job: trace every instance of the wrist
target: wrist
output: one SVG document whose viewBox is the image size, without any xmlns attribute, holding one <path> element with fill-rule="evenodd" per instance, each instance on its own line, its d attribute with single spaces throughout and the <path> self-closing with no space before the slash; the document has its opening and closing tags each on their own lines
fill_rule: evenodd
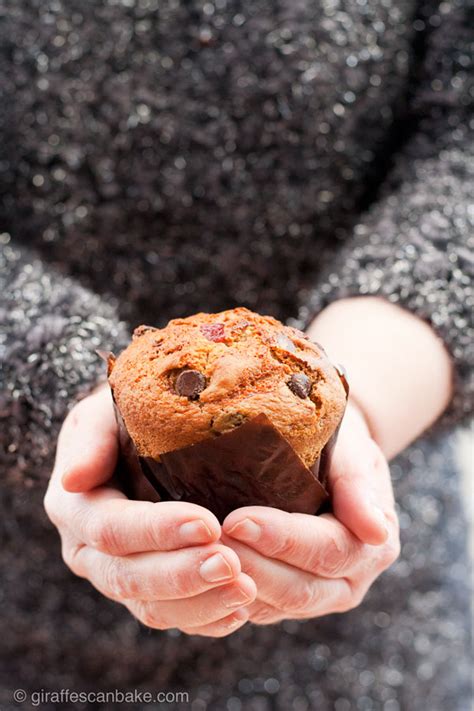
<svg viewBox="0 0 474 711">
<path fill-rule="evenodd" d="M 438 418 L 449 402 L 451 394 L 451 362 L 443 344 L 428 324 L 403 309 L 377 297 L 356 297 L 335 302 L 321 312 L 309 327 L 308 335 L 323 344 L 334 361 L 341 363 L 347 370 L 351 399 L 361 411 L 368 424 L 371 434 L 388 457 L 394 456 L 413 440 Z"/>
<path fill-rule="evenodd" d="M 350 391 L 347 403 L 346 410 L 344 416 L 344 420 L 346 423 L 349 419 L 352 423 L 356 423 L 358 428 L 361 432 L 365 430 L 365 434 L 373 439 L 375 439 L 373 435 L 372 429 L 363 405 L 361 406 Z"/>
<path fill-rule="evenodd" d="M 368 435 L 373 439 L 377 441 L 377 438 L 366 407 L 363 402 L 363 398 L 359 398 L 350 390 L 345 413 L 350 412 L 356 417 L 366 430 Z"/>
</svg>

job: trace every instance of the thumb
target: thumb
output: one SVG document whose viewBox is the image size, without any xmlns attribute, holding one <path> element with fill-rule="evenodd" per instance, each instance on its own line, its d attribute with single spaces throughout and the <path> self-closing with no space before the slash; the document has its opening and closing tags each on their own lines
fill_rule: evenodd
<svg viewBox="0 0 474 711">
<path fill-rule="evenodd" d="M 118 455 L 118 435 L 111 395 L 108 388 L 103 388 L 80 402 L 72 409 L 65 421 L 59 436 L 53 478 L 57 477 L 66 491 L 78 493 L 88 491 L 108 481 L 114 473 Z"/>
<path fill-rule="evenodd" d="M 331 496 L 334 516 L 363 542 L 372 545 L 381 545 L 387 540 L 389 533 L 389 525 L 395 516 L 394 509 L 394 501 L 389 468 L 384 456 L 370 435 L 362 415 L 351 405 L 343 421 L 331 464 L 328 483 Z"/>
</svg>

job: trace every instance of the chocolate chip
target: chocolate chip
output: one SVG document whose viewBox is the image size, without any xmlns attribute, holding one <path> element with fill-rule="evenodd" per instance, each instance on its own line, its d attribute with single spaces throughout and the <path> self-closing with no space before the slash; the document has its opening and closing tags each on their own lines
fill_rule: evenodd
<svg viewBox="0 0 474 711">
<path fill-rule="evenodd" d="M 296 373 L 298 374 L 293 374 L 287 382 L 287 385 L 292 392 L 296 395 L 302 399 L 306 398 L 309 394 L 311 390 L 311 381 L 309 377 L 303 373 Z"/>
<path fill-rule="evenodd" d="M 146 325 L 140 325 L 134 329 L 133 336 L 133 338 L 137 338 L 141 337 L 144 333 L 146 333 L 150 331 L 154 331 L 159 330 L 155 327 L 154 327 Z"/>
<path fill-rule="evenodd" d="M 335 368 L 339 376 L 345 390 L 346 396 L 347 397 L 349 393 L 349 386 L 347 378 L 347 373 L 345 367 L 340 364 L 335 364 Z"/>
<path fill-rule="evenodd" d="M 175 381 L 175 389 L 178 395 L 186 397 L 191 400 L 195 400 L 199 398 L 199 394 L 206 388 L 206 379 L 204 375 L 198 371 L 189 369 L 182 371 Z"/>
<path fill-rule="evenodd" d="M 297 349 L 293 341 L 284 333 L 280 331 L 277 335 L 275 339 L 277 346 L 282 349 L 291 352 L 296 352 Z"/>
<path fill-rule="evenodd" d="M 317 341 L 311 339 L 311 343 L 312 343 L 318 347 L 322 352 L 323 354 L 327 355 L 325 350 L 323 346 Z"/>
</svg>

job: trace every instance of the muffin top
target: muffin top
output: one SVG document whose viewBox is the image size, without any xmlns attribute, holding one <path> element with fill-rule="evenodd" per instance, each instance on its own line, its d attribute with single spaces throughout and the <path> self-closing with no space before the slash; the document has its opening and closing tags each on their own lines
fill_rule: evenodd
<svg viewBox="0 0 474 711">
<path fill-rule="evenodd" d="M 346 393 L 340 377 L 320 346 L 313 343 L 301 331 L 284 325 L 272 317 L 260 315 L 241 307 L 215 314 L 199 313 L 186 318 L 171 320 L 165 328 L 159 329 L 141 325 L 134 331 L 132 343 L 111 363 L 109 381 L 118 407 L 140 455 L 159 460 L 160 455 L 230 431 L 248 419 L 263 413 L 289 442 L 306 465 L 311 467 L 342 418 L 346 401 Z"/>
</svg>

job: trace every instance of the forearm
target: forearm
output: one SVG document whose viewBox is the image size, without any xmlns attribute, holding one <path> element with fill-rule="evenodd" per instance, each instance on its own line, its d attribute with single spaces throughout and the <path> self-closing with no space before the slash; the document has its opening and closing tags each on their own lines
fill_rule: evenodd
<svg viewBox="0 0 474 711">
<path fill-rule="evenodd" d="M 335 301 L 318 315 L 307 329 L 311 338 L 322 343 L 333 360 L 342 364 L 347 370 L 353 400 L 364 413 L 374 438 L 388 457 L 393 457 L 415 439 L 443 413 L 450 401 L 452 389 L 452 368 L 450 358 L 442 342 L 428 324 L 407 311 L 377 297 L 357 297 Z"/>
<path fill-rule="evenodd" d="M 6 470 L 18 478 L 18 470 L 27 472 L 32 479 L 46 480 L 51 465 L 57 431 L 64 416 L 75 400 L 93 387 L 105 367 L 95 353 L 96 348 L 118 348 L 127 341 L 127 329 L 118 319 L 113 306 L 71 280 L 50 269 L 28 250 L 9 245 L 0 253 L 0 348 L 5 356 L 2 364 L 0 449 L 5 450 L 2 462 Z"/>
<path fill-rule="evenodd" d="M 341 303 L 330 307 L 315 327 L 314 336 L 321 330 L 320 341 L 334 344 L 335 354 L 351 368 L 354 393 L 362 378 L 364 392 L 377 416 L 372 427 L 380 427 L 381 410 L 391 429 L 379 433 L 391 453 L 398 451 L 432 422 L 450 400 L 442 424 L 454 424 L 470 417 L 474 406 L 474 360 L 472 315 L 473 243 L 472 219 L 469 212 L 474 186 L 473 142 L 469 127 L 470 116 L 469 85 L 460 58 L 468 53 L 470 38 L 466 3 L 447 6 L 437 27 L 428 33 L 423 62 L 414 78 L 413 93 L 406 112 L 414 129 L 393 159 L 393 167 L 379 187 L 377 197 L 347 236 L 345 244 L 339 244 L 334 256 L 318 275 L 314 290 L 305 295 L 298 321 L 308 326 L 312 318 L 333 302 L 361 295 L 364 308 L 359 305 L 353 317 Z M 415 315 L 401 320 L 387 302 L 384 312 L 366 311 L 369 296 L 385 298 Z M 449 360 L 434 332 L 441 338 L 453 362 L 453 392 L 451 397 Z M 329 321 L 329 313 L 343 323 L 334 334 Z"/>
</svg>

